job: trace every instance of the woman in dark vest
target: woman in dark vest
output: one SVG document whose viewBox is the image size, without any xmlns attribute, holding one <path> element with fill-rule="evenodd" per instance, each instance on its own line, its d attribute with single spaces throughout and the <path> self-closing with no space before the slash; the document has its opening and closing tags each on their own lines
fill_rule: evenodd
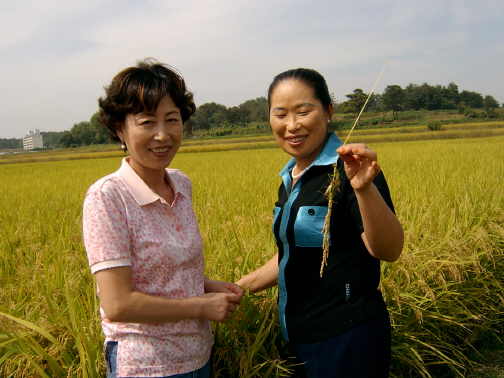
<svg viewBox="0 0 504 378">
<path fill-rule="evenodd" d="M 380 274 L 380 259 L 391 262 L 399 259 L 403 246 L 403 230 L 396 216 L 387 184 L 377 162 L 377 154 L 362 143 L 343 145 L 336 135 L 327 133 L 333 110 L 332 102 L 325 79 L 315 70 L 301 68 L 283 72 L 275 77 L 269 88 L 268 95 L 270 123 L 273 134 L 280 147 L 292 157 L 280 173 L 282 180 L 274 210 L 273 230 L 279 252 L 263 266 L 240 279 L 237 283 L 253 293 L 278 284 L 280 328 L 283 336 L 289 343 L 308 377 L 387 377 L 390 363 L 390 320 L 379 288 Z M 330 224 L 330 247 L 324 272 L 320 275 L 323 252 L 323 224 L 329 207 L 325 192 L 331 180 L 334 163 L 338 168 L 340 184 L 334 196 Z"/>
</svg>

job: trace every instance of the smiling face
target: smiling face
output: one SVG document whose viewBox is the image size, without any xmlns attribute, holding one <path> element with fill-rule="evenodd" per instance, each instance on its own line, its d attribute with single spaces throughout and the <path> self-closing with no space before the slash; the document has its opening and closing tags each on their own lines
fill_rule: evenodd
<svg viewBox="0 0 504 378">
<path fill-rule="evenodd" d="M 163 171 L 171 162 L 181 144 L 183 128 L 183 124 L 179 108 L 177 107 L 169 96 L 164 96 L 158 106 L 154 113 L 144 112 L 127 115 L 123 126 L 118 133 L 118 135 L 122 142 L 126 144 L 130 156 L 129 162 L 133 169 L 142 176 L 142 172 L 155 171 Z"/>
<path fill-rule="evenodd" d="M 281 148 L 287 153 L 295 158 L 298 169 L 303 169 L 313 162 L 321 150 L 327 134 L 327 125 L 332 113 L 332 106 L 325 108 L 320 101 L 315 97 L 313 89 L 302 81 L 297 79 L 287 79 L 278 83 L 271 94 L 270 105 L 270 123 L 274 137 Z"/>
</svg>

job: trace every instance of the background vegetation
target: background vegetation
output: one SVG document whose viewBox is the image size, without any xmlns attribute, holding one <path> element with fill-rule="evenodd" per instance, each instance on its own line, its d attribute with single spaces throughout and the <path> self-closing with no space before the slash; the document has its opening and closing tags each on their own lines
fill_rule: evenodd
<svg viewBox="0 0 504 378">
<path fill-rule="evenodd" d="M 499 119 L 504 119 L 504 109 L 499 109 L 499 104 L 493 96 L 465 90 L 460 91 L 456 83 L 450 83 L 446 86 L 424 84 L 420 85 L 411 83 L 404 88 L 398 85 L 388 85 L 382 94 L 373 95 L 368 104 L 365 115 L 362 119 L 361 126 L 381 127 L 400 124 L 404 125 L 408 124 L 412 125 L 425 124 L 434 119 L 444 123 Z M 194 115 L 185 126 L 186 137 L 197 136 L 216 136 L 262 134 L 269 133 L 267 100 L 264 96 L 246 101 L 238 106 L 229 107 L 212 102 L 200 105 Z M 73 125 L 71 129 L 61 132 L 42 132 L 45 147 L 49 149 L 111 143 L 108 133 L 98 120 L 98 116 L 95 112 L 88 121 L 82 121 Z M 336 113 L 333 118 L 333 128 L 350 128 L 357 112 L 362 108 L 368 94 L 358 88 L 346 95 L 346 100 L 341 102 L 334 100 Z M 0 149 L 18 149 L 22 147 L 21 139 L 0 139 Z"/>
</svg>

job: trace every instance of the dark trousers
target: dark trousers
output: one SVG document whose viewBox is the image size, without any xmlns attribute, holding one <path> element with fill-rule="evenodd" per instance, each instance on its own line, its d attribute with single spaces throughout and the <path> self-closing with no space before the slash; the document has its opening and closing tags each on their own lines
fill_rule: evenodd
<svg viewBox="0 0 504 378">
<path fill-rule="evenodd" d="M 295 377 L 322 378 L 383 378 L 388 377 L 391 355 L 391 329 L 388 315 L 366 322 L 351 329 L 342 334 L 336 336 L 322 342 L 310 344 L 292 344 L 291 346 L 299 363 L 303 365 L 295 372 Z"/>
</svg>

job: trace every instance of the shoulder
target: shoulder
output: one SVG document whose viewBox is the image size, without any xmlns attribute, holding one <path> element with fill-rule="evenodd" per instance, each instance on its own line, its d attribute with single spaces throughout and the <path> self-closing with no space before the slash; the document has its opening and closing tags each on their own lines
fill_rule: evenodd
<svg viewBox="0 0 504 378">
<path fill-rule="evenodd" d="M 110 174 L 99 179 L 90 186 L 87 191 L 86 195 L 97 193 L 111 193 L 115 191 L 120 190 L 119 185 L 120 187 L 120 179 L 116 172 Z"/>
<path fill-rule="evenodd" d="M 85 198 L 85 203 L 94 202 L 101 199 L 116 200 L 122 197 L 125 187 L 119 175 L 115 172 L 99 179 L 89 187 L 86 193 Z"/>
<path fill-rule="evenodd" d="M 189 177 L 184 173 L 181 170 L 169 168 L 167 171 L 169 177 L 173 182 L 177 189 L 178 190 L 184 193 L 187 193 L 191 194 L 192 190 L 192 183 Z"/>
</svg>

